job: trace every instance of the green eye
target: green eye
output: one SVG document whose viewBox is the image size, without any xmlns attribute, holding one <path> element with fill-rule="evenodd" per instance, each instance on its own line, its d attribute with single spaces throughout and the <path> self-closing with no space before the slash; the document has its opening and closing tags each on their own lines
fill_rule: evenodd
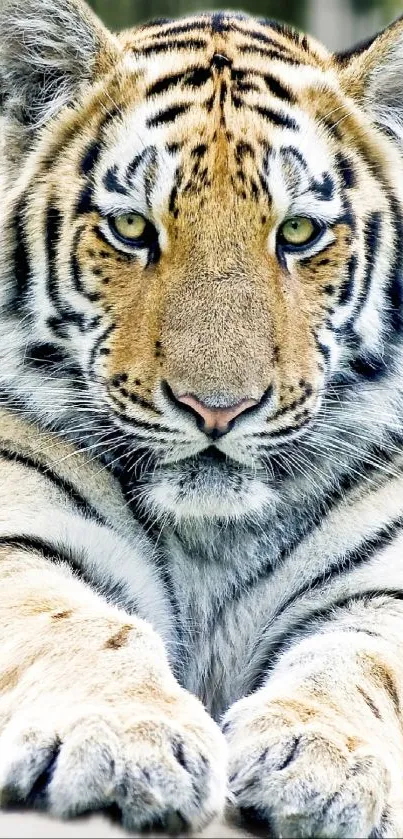
<svg viewBox="0 0 403 839">
<path fill-rule="evenodd" d="M 279 233 L 279 243 L 284 247 L 288 246 L 292 249 L 296 249 L 304 247 L 316 239 L 321 229 L 320 225 L 315 221 L 308 217 L 298 216 L 294 216 L 286 220 L 280 228 Z"/>
<path fill-rule="evenodd" d="M 112 228 L 119 238 L 129 243 L 135 244 L 144 238 L 147 227 L 147 222 L 141 214 L 133 213 L 126 213 L 114 217 L 110 220 Z"/>
</svg>

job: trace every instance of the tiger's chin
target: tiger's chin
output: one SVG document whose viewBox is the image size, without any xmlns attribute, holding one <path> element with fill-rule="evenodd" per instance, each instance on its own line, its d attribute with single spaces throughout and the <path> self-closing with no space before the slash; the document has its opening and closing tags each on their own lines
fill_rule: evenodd
<svg viewBox="0 0 403 839">
<path fill-rule="evenodd" d="M 176 521 L 210 519 L 236 520 L 258 516 L 275 505 L 277 498 L 276 491 L 249 470 L 222 456 L 204 453 L 177 463 L 164 466 L 155 472 L 149 484 L 147 495 L 147 504 L 157 516 L 172 515 Z"/>
</svg>

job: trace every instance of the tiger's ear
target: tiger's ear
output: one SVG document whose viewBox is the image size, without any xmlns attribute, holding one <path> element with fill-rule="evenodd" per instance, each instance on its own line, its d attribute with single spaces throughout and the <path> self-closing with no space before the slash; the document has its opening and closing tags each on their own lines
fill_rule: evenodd
<svg viewBox="0 0 403 839">
<path fill-rule="evenodd" d="M 85 85 L 96 75 L 98 59 L 100 55 L 105 65 L 117 50 L 117 42 L 90 10 L 81 0 L 0 0 L 0 102 L 6 117 L 32 128 L 42 125 L 63 107 L 73 101 Z"/>
<path fill-rule="evenodd" d="M 398 136 L 403 142 L 403 19 L 400 18 L 367 43 L 359 45 L 356 49 L 335 56 L 343 88 L 348 95 L 354 98 L 357 102 L 380 127 Z"/>
</svg>

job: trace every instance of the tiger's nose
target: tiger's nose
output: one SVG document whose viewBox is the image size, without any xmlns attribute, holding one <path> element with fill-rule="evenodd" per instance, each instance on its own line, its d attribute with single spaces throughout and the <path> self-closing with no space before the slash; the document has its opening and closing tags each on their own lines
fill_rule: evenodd
<svg viewBox="0 0 403 839">
<path fill-rule="evenodd" d="M 249 399 L 245 399 L 236 404 L 226 407 L 210 407 L 192 395 L 179 396 L 175 395 L 175 399 L 179 404 L 187 407 L 196 417 L 199 428 L 205 433 L 213 439 L 217 439 L 227 433 L 232 427 L 235 420 L 243 413 L 259 404 L 259 400 Z"/>
</svg>

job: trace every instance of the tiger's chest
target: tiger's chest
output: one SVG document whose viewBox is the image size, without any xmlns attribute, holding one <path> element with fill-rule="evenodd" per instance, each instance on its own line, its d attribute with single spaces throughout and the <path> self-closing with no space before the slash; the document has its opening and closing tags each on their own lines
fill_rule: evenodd
<svg viewBox="0 0 403 839">
<path fill-rule="evenodd" d="M 200 697 L 211 713 L 217 718 L 235 701 L 245 695 L 252 687 L 257 675 L 255 662 L 265 644 L 265 629 L 275 612 L 275 600 L 270 595 L 273 558 L 276 552 L 276 543 L 269 544 L 268 539 L 250 534 L 247 539 L 240 537 L 237 544 L 223 535 L 215 535 L 215 551 L 209 552 L 184 549 L 177 540 L 168 538 L 165 547 L 166 567 L 170 580 L 172 610 L 174 614 L 176 638 L 175 667 L 178 678 L 185 687 Z"/>
</svg>

